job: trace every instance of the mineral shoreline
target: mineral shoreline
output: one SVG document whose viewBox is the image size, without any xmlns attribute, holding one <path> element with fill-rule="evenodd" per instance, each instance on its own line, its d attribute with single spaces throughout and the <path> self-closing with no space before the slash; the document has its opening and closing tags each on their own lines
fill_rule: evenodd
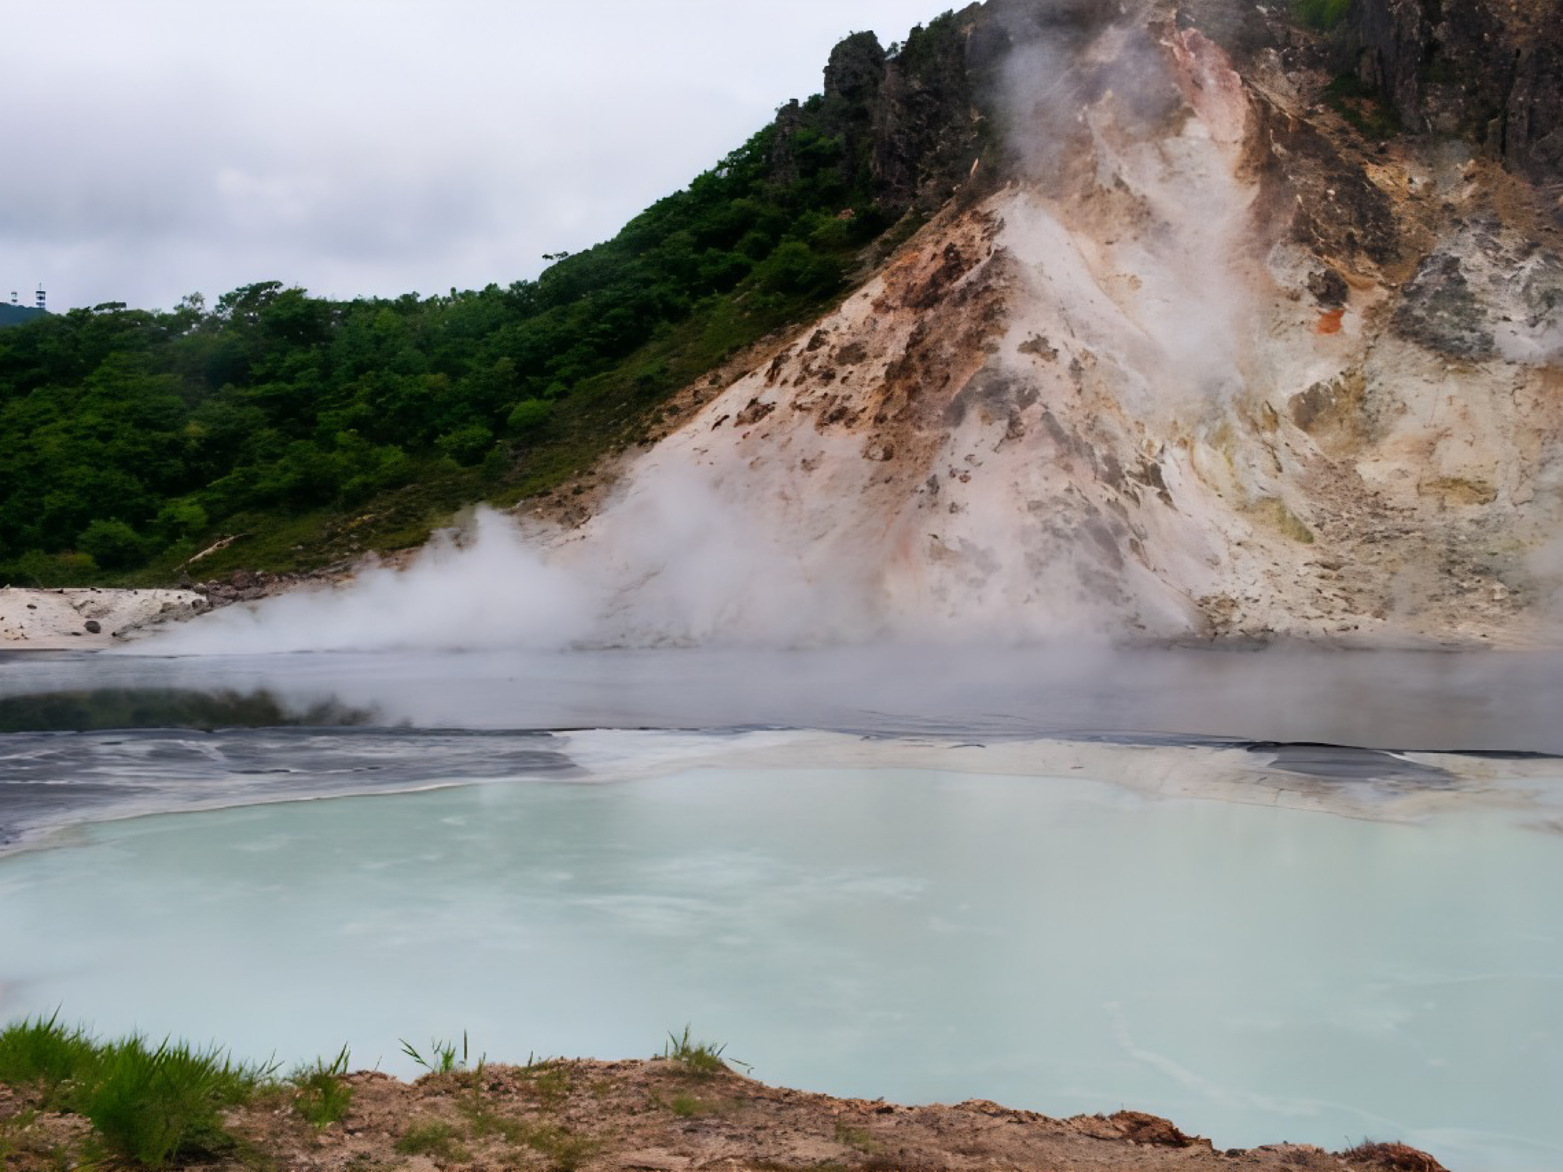
<svg viewBox="0 0 1563 1172">
<path fill-rule="evenodd" d="M 150 635 L 157 627 L 188 621 L 235 604 L 254 603 L 297 590 L 328 590 L 349 585 L 355 576 L 352 569 L 335 568 L 314 573 L 241 572 L 186 589 L 68 588 L 0 588 L 0 653 L 35 651 L 99 651 Z M 1385 629 L 1371 633 L 1308 637 L 1280 632 L 1202 635 L 1192 631 L 1181 637 L 1129 640 L 1143 646 L 1251 649 L 1271 645 L 1361 650 L 1454 652 L 1552 650 L 1557 640 L 1542 630 L 1511 633 L 1504 638 L 1474 637 L 1449 631 L 1438 635 Z M 378 562 L 395 569 L 406 564 L 410 556 Z"/>
<path fill-rule="evenodd" d="M 317 1129 L 298 1113 L 298 1092 L 286 1085 L 229 1114 L 225 1124 L 238 1143 L 233 1157 L 201 1168 L 275 1167 L 332 1170 L 472 1168 L 570 1168 L 659 1172 L 730 1170 L 1050 1169 L 1060 1172 L 1248 1170 L 1303 1172 L 1446 1172 L 1434 1157 L 1401 1143 L 1368 1141 L 1336 1154 L 1308 1144 L 1281 1143 L 1224 1151 L 1156 1116 L 1134 1111 L 1057 1119 L 976 1099 L 953 1105 L 904 1106 L 877 1100 L 841 1099 L 763 1084 L 731 1070 L 703 1075 L 669 1059 L 615 1062 L 555 1059 L 518 1066 L 495 1065 L 427 1075 L 410 1084 L 367 1070 L 345 1076 L 353 1096 L 343 1117 Z M 6 1167 L 26 1172 L 52 1167 L 50 1156 L 88 1141 L 86 1121 L 71 1115 L 36 1113 L 27 1093 L 0 1085 L 0 1124 L 13 1145 Z"/>
<path fill-rule="evenodd" d="M 0 651 L 21 650 L 57 651 L 102 650 L 138 631 L 164 622 L 188 619 L 205 612 L 213 605 L 204 594 L 191 590 L 82 588 L 30 589 L 6 587 L 0 590 Z"/>
</svg>

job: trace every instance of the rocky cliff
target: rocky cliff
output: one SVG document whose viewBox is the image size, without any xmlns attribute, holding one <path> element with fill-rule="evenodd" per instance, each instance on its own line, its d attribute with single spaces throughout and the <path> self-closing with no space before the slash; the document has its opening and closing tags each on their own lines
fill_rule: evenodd
<svg viewBox="0 0 1563 1172">
<path fill-rule="evenodd" d="M 1533 0 L 1497 3 L 1474 0 L 1450 4 L 1440 0 L 1361 0 L 1350 11 L 1335 43 L 1352 58 L 1348 63 L 1364 85 L 1383 94 L 1409 131 L 1466 137 L 1517 172 L 1548 184 L 1563 181 L 1563 12 L 1557 4 Z"/>
<path fill-rule="evenodd" d="M 663 633 L 673 638 L 764 631 L 802 639 L 897 633 L 1317 638 L 1519 644 L 1556 641 L 1563 508 L 1563 246 L 1558 127 L 1560 4 L 1361 0 L 1328 30 L 1309 29 L 1278 10 L 1206 0 L 1104 6 L 1055 0 L 993 0 L 944 19 L 919 68 L 889 68 L 872 37 L 852 37 L 832 55 L 823 102 L 900 207 L 939 200 L 941 211 L 839 307 L 709 393 L 699 410 L 624 469 L 615 498 L 575 536 L 568 558 L 684 516 L 683 536 L 638 549 L 623 568 L 638 605 L 666 593 Z M 704 565 L 699 606 L 691 603 L 690 565 Z"/>
</svg>

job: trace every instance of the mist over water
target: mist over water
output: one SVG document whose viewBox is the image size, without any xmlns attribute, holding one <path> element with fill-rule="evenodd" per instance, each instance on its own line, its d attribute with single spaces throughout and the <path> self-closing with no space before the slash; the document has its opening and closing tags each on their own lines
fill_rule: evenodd
<svg viewBox="0 0 1563 1172">
<path fill-rule="evenodd" d="M 1108 648 L 864 645 L 823 649 L 698 648 L 578 651 L 392 652 L 235 656 L 34 656 L 0 663 L 0 849 L 77 822 L 192 809 L 515 780 L 640 777 L 751 753 L 756 729 L 836 736 L 829 745 L 809 740 L 782 763 L 852 761 L 839 745 L 970 746 L 978 756 L 1047 743 L 1160 748 L 1185 793 L 1200 789 L 1199 770 L 1222 783 L 1204 788 L 1225 798 L 1274 802 L 1276 775 L 1327 807 L 1352 812 L 1438 780 L 1446 765 L 1385 755 L 1402 751 L 1498 754 L 1484 769 L 1514 772 L 1513 754 L 1563 753 L 1553 698 L 1563 686 L 1563 656 Z M 586 752 L 568 730 L 681 734 Z M 720 735 L 720 751 L 688 753 L 689 733 Z M 1126 763 L 1095 763 L 1096 777 L 1122 781 Z M 1197 753 L 1229 749 L 1220 766 L 1198 764 Z M 1463 775 L 1481 762 L 1462 758 L 1454 767 Z M 1018 757 L 1008 770 L 1038 769 Z M 1051 749 L 1036 760 L 1058 763 Z"/>
<path fill-rule="evenodd" d="M 1324 649 L 1121 648 L 1061 643 L 1039 645 L 902 643 L 812 648 L 712 647 L 570 651 L 496 649 L 460 653 L 392 652 L 316 655 L 35 657 L 0 674 L 0 699 L 91 688 L 266 691 L 290 712 L 329 702 L 357 711 L 356 723 L 423 728 L 497 729 L 790 727 L 896 735 L 919 733 L 995 737 L 1096 734 L 1186 736 L 1275 741 L 1313 741 L 1387 749 L 1563 752 L 1555 699 L 1563 687 L 1563 655 L 1555 653 L 1344 652 Z M 149 641 L 136 647 L 151 652 L 164 645 Z"/>
<path fill-rule="evenodd" d="M 356 1064 L 397 1067 L 398 1039 L 469 1033 L 494 1061 L 548 1052 L 635 1056 L 688 1020 L 773 1081 L 844 1094 L 918 1101 L 987 1097 L 1056 1114 L 1132 1107 L 1160 1112 L 1228 1147 L 1288 1138 L 1340 1148 L 1365 1136 L 1406 1138 L 1459 1168 L 1523 1171 L 1559 1162 L 1540 1099 L 1558 1082 L 1563 933 L 1547 899 L 1562 874 L 1563 766 L 1512 754 L 1563 752 L 1556 715 L 1563 656 L 1111 648 L 1101 644 L 866 643 L 809 649 L 750 646 L 158 655 L 154 640 L 128 654 L 0 659 L 0 841 L 45 848 L 0 856 L 0 1018 L 61 1009 L 103 1031 L 145 1030 L 221 1040 L 243 1055 L 301 1061 L 349 1042 Z M 396 604 L 395 582 L 363 597 Z M 1494 757 L 1445 757 L 1427 750 L 1489 751 Z"/>
</svg>

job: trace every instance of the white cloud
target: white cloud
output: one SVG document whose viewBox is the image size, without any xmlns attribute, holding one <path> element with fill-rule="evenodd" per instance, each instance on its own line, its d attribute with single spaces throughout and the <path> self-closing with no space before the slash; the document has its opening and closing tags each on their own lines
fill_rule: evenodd
<svg viewBox="0 0 1563 1172">
<path fill-rule="evenodd" d="M 576 0 L 568 5 L 492 0 L 352 0 L 219 4 L 187 0 L 57 0 L 7 7 L 0 49 L 0 152 L 6 171 L 0 194 L 0 286 L 25 290 L 44 281 L 54 309 L 112 300 L 166 308 L 196 289 L 211 297 L 253 280 L 278 279 L 330 295 L 431 293 L 536 275 L 544 252 L 585 247 L 611 235 L 631 214 L 682 185 L 766 123 L 782 101 L 816 92 L 830 47 L 850 30 L 873 27 L 887 44 L 941 9 L 922 0 L 830 0 L 734 4 L 729 0 Z"/>
</svg>

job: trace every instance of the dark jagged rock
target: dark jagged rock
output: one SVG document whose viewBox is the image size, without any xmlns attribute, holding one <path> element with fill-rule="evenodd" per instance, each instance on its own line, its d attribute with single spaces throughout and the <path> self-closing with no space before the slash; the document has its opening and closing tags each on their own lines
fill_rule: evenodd
<svg viewBox="0 0 1563 1172">
<path fill-rule="evenodd" d="M 886 54 L 873 32 L 858 32 L 851 35 L 836 45 L 825 68 L 823 95 L 828 113 L 833 105 L 838 105 L 846 111 L 858 113 L 874 100 L 882 85 L 886 69 Z M 850 122 L 843 128 L 851 130 Z"/>
<path fill-rule="evenodd" d="M 853 33 L 834 47 L 825 70 L 820 119 L 822 133 L 841 141 L 843 181 L 851 184 L 872 146 L 874 108 L 882 93 L 887 65 L 886 54 L 873 32 Z"/>
<path fill-rule="evenodd" d="M 1321 256 L 1345 257 L 1360 253 L 1380 265 L 1395 256 L 1400 246 L 1390 199 L 1360 169 L 1342 156 L 1336 145 L 1308 123 L 1290 117 L 1263 103 L 1255 106 L 1266 151 L 1257 164 L 1264 183 L 1260 214 L 1291 222 L 1291 237 Z"/>
<path fill-rule="evenodd" d="M 1458 135 L 1477 141 L 1514 170 L 1540 181 L 1563 179 L 1563 0 L 1534 0 L 1501 6 L 1491 0 L 1358 0 L 1341 35 L 1357 54 L 1355 69 L 1362 82 L 1384 94 L 1405 126 L 1414 132 Z"/>
<path fill-rule="evenodd" d="M 1404 298 L 1392 321 L 1398 333 L 1429 348 L 1455 357 L 1478 360 L 1490 357 L 1496 352 L 1494 340 L 1463 271 L 1458 257 L 1435 252 L 1423 264 L 1405 290 Z"/>
<path fill-rule="evenodd" d="M 866 194 L 892 219 L 914 208 L 928 213 L 941 205 L 968 174 L 983 151 L 983 119 L 976 102 L 967 61 L 969 27 L 951 13 L 912 31 L 906 43 L 887 54 L 872 33 L 854 33 L 836 46 L 825 70 L 823 95 L 806 104 L 791 101 L 777 113 L 770 163 L 773 180 L 790 183 L 807 172 L 812 154 L 834 152 L 846 190 Z"/>
<path fill-rule="evenodd" d="M 1346 305 L 1349 297 L 1349 287 L 1343 276 L 1334 269 L 1327 267 L 1307 277 L 1307 288 L 1321 307 L 1328 309 L 1339 308 Z"/>
<path fill-rule="evenodd" d="M 895 202 L 930 210 L 939 206 L 966 177 L 981 152 L 983 119 L 978 110 L 966 59 L 967 31 L 953 15 L 948 14 L 913 33 L 888 70 L 875 115 L 872 171 L 877 186 Z"/>
<path fill-rule="evenodd" d="M 1520 48 L 1516 59 L 1513 82 L 1504 111 L 1502 156 L 1523 172 L 1540 179 L 1563 177 L 1563 45 L 1540 45 Z M 1563 11 L 1554 18 L 1563 23 Z"/>
</svg>

